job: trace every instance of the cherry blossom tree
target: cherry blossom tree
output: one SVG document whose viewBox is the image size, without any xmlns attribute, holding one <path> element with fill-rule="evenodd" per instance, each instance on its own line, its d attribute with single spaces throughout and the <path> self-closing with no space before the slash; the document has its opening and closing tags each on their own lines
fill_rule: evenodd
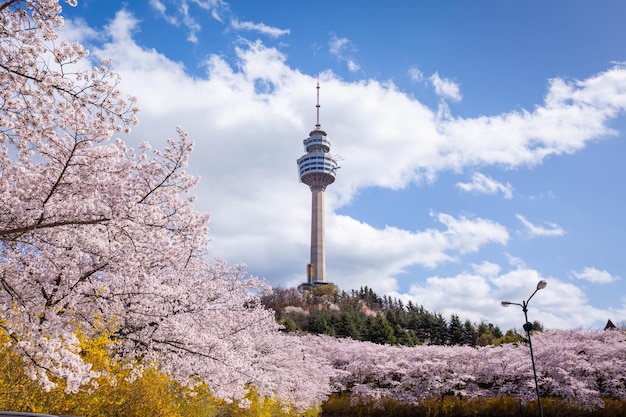
<svg viewBox="0 0 626 417">
<path fill-rule="evenodd" d="M 54 377 L 66 378 L 68 390 L 76 390 L 96 376 L 81 357 L 76 331 L 88 334 L 109 331 L 115 355 L 140 369 L 156 364 L 185 384 L 206 383 L 217 396 L 242 400 L 251 383 L 261 395 L 275 396 L 300 409 L 320 402 L 328 393 L 328 381 L 332 370 L 322 362 L 302 361 L 302 347 L 299 339 L 281 334 L 270 310 L 262 308 L 257 296 L 269 290 L 266 283 L 247 275 L 243 267 L 205 261 L 209 217 L 195 210 L 190 192 L 198 181 L 184 172 L 193 144 L 181 128 L 164 150 L 154 150 L 146 142 L 134 150 L 113 136 L 129 130 L 136 122 L 135 99 L 122 97 L 117 87 L 120 80 L 106 61 L 89 68 L 88 52 L 79 44 L 66 42 L 57 36 L 63 22 L 59 0 L 0 0 L 0 326 L 12 341 L 13 346 L 25 359 L 29 374 L 46 386 L 54 386 Z"/>
</svg>

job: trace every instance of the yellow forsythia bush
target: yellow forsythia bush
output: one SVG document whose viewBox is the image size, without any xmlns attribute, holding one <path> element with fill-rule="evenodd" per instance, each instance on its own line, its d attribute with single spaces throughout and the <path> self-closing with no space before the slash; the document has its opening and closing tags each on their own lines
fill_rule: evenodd
<svg viewBox="0 0 626 417">
<path fill-rule="evenodd" d="M 111 341 L 105 331 L 98 338 L 87 338 L 78 333 L 85 361 L 93 364 L 93 369 L 107 375 L 96 379 L 97 387 L 87 387 L 75 394 L 66 394 L 64 380 L 54 380 L 59 386 L 47 392 L 24 373 L 24 364 L 21 358 L 13 352 L 8 344 L 9 338 L 4 331 L 0 329 L 0 410 L 37 412 L 49 414 L 58 414 L 87 417 L 206 417 L 229 416 L 264 417 L 286 417 L 298 415 L 282 408 L 278 401 L 265 398 L 259 398 L 252 389 L 249 395 L 250 407 L 243 409 L 234 404 L 213 397 L 205 387 L 200 386 L 192 392 L 162 373 L 156 368 L 151 368 L 144 372 L 142 376 L 129 383 L 130 371 L 121 363 L 115 362 L 109 354 L 108 348 Z M 319 415 L 319 410 L 312 410 L 306 415 L 311 417 Z"/>
</svg>

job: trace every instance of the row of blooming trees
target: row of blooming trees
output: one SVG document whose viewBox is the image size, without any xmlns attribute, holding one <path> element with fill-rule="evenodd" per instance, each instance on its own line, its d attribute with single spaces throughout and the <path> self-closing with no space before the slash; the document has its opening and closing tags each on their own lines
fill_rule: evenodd
<svg viewBox="0 0 626 417">
<path fill-rule="evenodd" d="M 469 398 L 488 398 L 508 395 L 528 401 L 535 400 L 534 383 L 528 348 L 525 344 L 506 344 L 499 346 L 472 347 L 464 346 L 426 346 L 410 347 L 384 346 L 366 342 L 358 342 L 348 339 L 336 339 L 325 336 L 307 336 L 307 343 L 313 355 L 330 360 L 338 372 L 333 379 L 336 389 L 352 393 L 356 399 L 373 400 L 388 398 L 404 403 L 418 403 L 423 400 L 451 395 Z M 565 331 L 537 333 L 533 339 L 541 396 L 561 398 L 576 407 L 591 409 L 603 406 L 603 398 L 626 400 L 626 337 L 622 331 L 591 331 L 569 330 Z"/>
<path fill-rule="evenodd" d="M 184 385 L 206 384 L 215 396 L 241 400 L 251 386 L 262 396 L 274 396 L 300 409 L 319 403 L 327 395 L 330 368 L 321 363 L 304 363 L 299 339 L 281 334 L 271 312 L 261 307 L 255 295 L 268 290 L 266 284 L 246 274 L 242 267 L 205 261 L 208 216 L 195 210 L 189 192 L 198 181 L 184 172 L 193 144 L 180 129 L 164 150 L 153 150 L 147 143 L 133 149 L 112 137 L 136 124 L 134 100 L 123 98 L 117 88 L 119 80 L 106 61 L 91 68 L 86 51 L 78 44 L 67 43 L 57 36 L 63 22 L 59 0 L 0 0 L 0 326 L 14 350 L 23 357 L 28 375 L 50 389 L 58 378 L 64 378 L 68 391 L 76 391 L 102 376 L 81 356 L 77 333 L 93 338 L 108 334 L 112 356 L 132 366 L 138 376 L 148 366 L 157 366 Z"/>
</svg>

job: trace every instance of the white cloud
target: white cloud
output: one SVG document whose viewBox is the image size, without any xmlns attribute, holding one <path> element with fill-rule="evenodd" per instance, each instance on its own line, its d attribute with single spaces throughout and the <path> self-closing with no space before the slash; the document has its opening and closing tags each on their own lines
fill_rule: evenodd
<svg viewBox="0 0 626 417">
<path fill-rule="evenodd" d="M 191 0 L 191 2 L 206 10 L 221 9 L 228 9 L 228 5 L 225 1 L 221 0 Z M 179 1 L 181 0 L 176 0 Z M 185 1 L 187 0 L 182 0 Z"/>
<path fill-rule="evenodd" d="M 509 183 L 505 184 L 499 182 L 481 173 L 477 172 L 473 174 L 471 183 L 457 183 L 456 186 L 464 191 L 488 194 L 495 194 L 501 191 L 506 199 L 511 199 L 513 195 L 513 188 Z"/>
<path fill-rule="evenodd" d="M 421 71 L 416 67 L 411 67 L 408 72 L 410 79 L 414 82 L 420 82 L 424 79 L 424 75 L 422 71 Z"/>
<path fill-rule="evenodd" d="M 191 7 L 196 6 L 209 12 L 214 19 L 223 23 L 222 14 L 229 14 L 229 7 L 227 3 L 221 0 L 150 0 L 149 5 L 158 12 L 161 17 L 168 23 L 175 26 L 184 26 L 188 31 L 187 40 L 193 43 L 198 43 L 198 34 L 203 28 L 193 16 L 199 14 L 195 11 L 192 11 Z M 168 11 L 168 4 L 172 5 L 171 11 Z"/>
<path fill-rule="evenodd" d="M 114 44 L 134 46 L 138 51 L 139 49 L 134 42 L 132 34 L 137 28 L 139 21 L 136 17 L 126 10 L 122 9 L 116 13 L 115 18 L 107 25 L 105 29 L 112 40 Z"/>
<path fill-rule="evenodd" d="M 581 271 L 573 271 L 572 273 L 576 278 L 594 283 L 603 284 L 611 283 L 620 279 L 620 277 L 611 275 L 609 272 L 590 267 L 586 267 Z"/>
<path fill-rule="evenodd" d="M 450 150 L 448 161 L 458 168 L 479 163 L 503 165 L 510 167 L 540 164 L 547 156 L 572 153 L 583 148 L 593 138 L 601 138 L 615 133 L 607 123 L 626 107 L 626 96 L 623 92 L 626 84 L 626 69 L 616 67 L 582 81 L 551 80 L 545 101 L 531 112 L 526 110 L 510 112 L 500 115 L 461 119 L 444 120 L 440 126 L 441 132 L 446 138 L 446 149 Z"/>
<path fill-rule="evenodd" d="M 432 84 L 435 89 L 436 94 L 442 98 L 451 100 L 457 102 L 461 100 L 462 98 L 459 85 L 449 79 L 441 78 L 437 72 L 429 78 Z"/>
<path fill-rule="evenodd" d="M 549 222 L 544 222 L 547 227 L 538 226 L 532 223 L 523 216 L 519 214 L 516 214 L 516 217 L 525 227 L 524 231 L 527 236 L 532 237 L 548 237 L 561 236 L 565 234 L 565 232 L 558 224 Z"/>
<path fill-rule="evenodd" d="M 165 15 L 166 13 L 166 5 L 162 2 L 159 0 L 150 0 L 148 4 L 162 15 Z"/>
<path fill-rule="evenodd" d="M 181 1 L 179 4 L 179 11 L 181 15 L 184 26 L 188 29 L 189 33 L 188 34 L 187 40 L 193 43 L 197 43 L 198 41 L 197 33 L 201 31 L 201 25 L 195 20 L 190 11 L 188 3 L 185 1 Z"/>
<path fill-rule="evenodd" d="M 230 8 L 228 3 L 222 0 L 191 0 L 193 4 L 194 4 L 205 10 L 210 11 L 212 18 L 222 23 L 224 22 L 224 15 L 230 14 Z M 181 1 L 179 0 L 173 0 L 176 1 Z"/>
<path fill-rule="evenodd" d="M 167 13 L 167 9 L 166 4 L 159 0 L 150 0 L 149 5 L 153 8 L 164 18 L 167 23 L 177 26 L 180 24 L 176 16 L 170 15 Z"/>
<path fill-rule="evenodd" d="M 346 64 L 349 70 L 352 72 L 358 71 L 360 68 L 359 64 L 355 61 L 351 59 L 346 59 Z"/>
<path fill-rule="evenodd" d="M 350 40 L 346 38 L 339 38 L 335 33 L 330 33 L 331 38 L 329 42 L 329 50 L 330 54 L 336 57 L 340 60 L 346 63 L 348 69 L 352 72 L 358 71 L 360 68 L 359 64 L 351 57 L 352 53 L 356 51 L 356 48 Z"/>
<path fill-rule="evenodd" d="M 480 264 L 473 264 L 472 266 L 475 273 L 479 275 L 487 278 L 494 277 L 498 275 L 501 269 L 499 265 L 494 263 L 486 261 Z"/>
<path fill-rule="evenodd" d="M 518 269 L 524 269 L 526 268 L 526 264 L 522 258 L 514 256 L 509 253 L 505 253 L 505 255 L 507 259 L 509 265 L 517 268 Z"/>
<path fill-rule="evenodd" d="M 592 328 L 601 328 L 608 317 L 617 313 L 612 310 L 601 310 L 590 305 L 583 291 L 576 286 L 551 277 L 543 277 L 538 271 L 526 268 L 517 268 L 500 274 L 500 269 L 488 263 L 477 267 L 473 273 L 463 273 L 449 277 L 434 276 L 427 278 L 423 284 L 413 284 L 407 294 L 393 293 L 393 295 L 406 301 L 411 300 L 414 304 L 424 306 L 427 310 L 440 313 L 447 319 L 453 313 L 477 323 L 483 321 L 497 325 L 503 330 L 511 328 L 521 329 L 524 319 L 523 311 L 515 304 L 505 308 L 501 306 L 501 301 L 520 303 L 530 297 L 540 280 L 548 281 L 547 287 L 535 294 L 530 302 L 528 315 L 530 321 L 539 320 L 547 329 L 555 329 L 579 327 Z"/>
<path fill-rule="evenodd" d="M 281 29 L 265 25 L 264 23 L 242 22 L 234 18 L 231 22 L 231 27 L 237 30 L 244 30 L 253 31 L 269 36 L 273 38 L 277 38 L 290 33 L 290 29 Z"/>
<path fill-rule="evenodd" d="M 98 40 L 100 36 L 97 31 L 89 27 L 85 21 L 81 19 L 77 19 L 73 20 L 65 20 L 63 28 L 63 36 L 67 41 L 72 42 L 78 42 L 80 43 L 87 42 L 94 39 Z"/>
<path fill-rule="evenodd" d="M 349 39 L 345 38 L 338 38 L 336 34 L 331 34 L 331 39 L 329 42 L 330 53 L 336 56 L 340 56 L 343 50 L 347 48 L 351 48 Z"/>
<path fill-rule="evenodd" d="M 466 254 L 477 252 L 484 246 L 493 243 L 505 246 L 509 237 L 504 227 L 488 220 L 477 218 L 456 217 L 443 213 L 431 213 L 432 218 L 444 228 L 429 228 L 425 230 L 412 232 L 389 226 L 382 229 L 378 229 L 347 216 L 334 216 L 330 218 L 327 227 L 327 249 L 338 261 L 332 270 L 333 276 L 342 277 L 342 284 L 349 288 L 355 288 L 366 285 L 382 293 L 395 290 L 397 286 L 395 276 L 414 264 L 430 268 L 454 261 Z M 305 243 L 308 236 L 303 236 Z"/>
</svg>

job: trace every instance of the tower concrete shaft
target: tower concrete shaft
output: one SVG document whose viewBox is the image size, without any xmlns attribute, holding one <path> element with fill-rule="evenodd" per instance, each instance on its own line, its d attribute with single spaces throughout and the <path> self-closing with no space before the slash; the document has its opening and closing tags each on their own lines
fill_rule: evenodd
<svg viewBox="0 0 626 417">
<path fill-rule="evenodd" d="M 325 236 L 324 213 L 324 189 L 320 187 L 311 187 L 312 197 L 311 238 L 310 263 L 313 267 L 315 282 L 326 282 L 325 259 Z"/>
</svg>

